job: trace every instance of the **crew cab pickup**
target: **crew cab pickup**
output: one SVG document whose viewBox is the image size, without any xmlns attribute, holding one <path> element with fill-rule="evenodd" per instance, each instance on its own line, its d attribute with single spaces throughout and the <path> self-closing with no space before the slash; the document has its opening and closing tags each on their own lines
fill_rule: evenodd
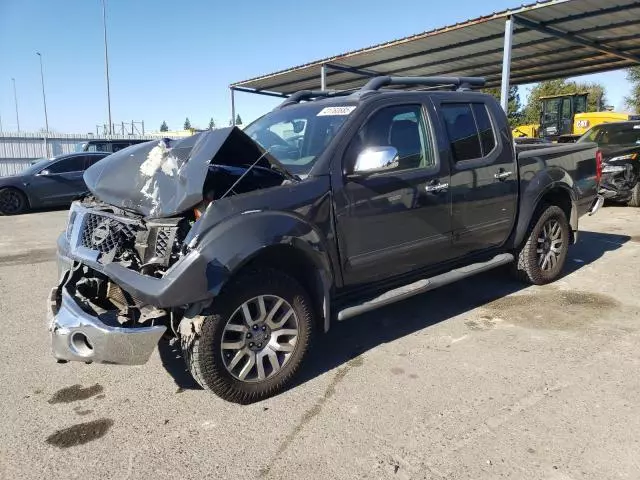
<svg viewBox="0 0 640 480">
<path fill-rule="evenodd" d="M 595 143 L 515 146 L 505 114 L 492 96 L 471 91 L 485 82 L 477 78 L 375 77 L 357 92 L 305 91 L 296 93 L 242 131 L 233 127 L 204 132 L 168 145 L 163 142 L 135 145 L 108 156 L 87 170 L 83 178 L 92 194 L 72 205 L 66 230 L 58 238 L 59 282 L 48 299 L 53 353 L 58 360 L 126 364 L 144 364 L 159 341 L 180 341 L 187 367 L 198 382 L 228 401 L 251 402 L 276 394 L 291 383 L 316 335 L 333 323 L 508 263 L 519 278 L 540 285 L 560 277 L 570 244 L 577 241 L 579 217 L 600 207 Z"/>
</svg>

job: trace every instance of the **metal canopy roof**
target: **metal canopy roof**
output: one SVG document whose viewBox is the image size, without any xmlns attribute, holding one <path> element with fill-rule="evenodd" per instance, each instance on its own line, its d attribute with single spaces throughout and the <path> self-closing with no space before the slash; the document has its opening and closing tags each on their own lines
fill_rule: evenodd
<svg viewBox="0 0 640 480">
<path fill-rule="evenodd" d="M 321 87 L 332 89 L 351 89 L 363 85 L 367 76 L 389 74 L 407 76 L 418 75 L 485 76 L 489 87 L 499 86 L 501 82 L 505 44 L 505 24 L 510 26 L 509 18 L 514 22 L 511 56 L 511 84 L 517 85 L 552 79 L 614 70 L 640 64 L 640 2 L 636 0 L 546 0 L 408 37 L 327 58 L 271 74 L 232 84 L 230 89 L 284 97 L 296 91 Z M 321 75 L 327 84 L 321 86 Z"/>
</svg>

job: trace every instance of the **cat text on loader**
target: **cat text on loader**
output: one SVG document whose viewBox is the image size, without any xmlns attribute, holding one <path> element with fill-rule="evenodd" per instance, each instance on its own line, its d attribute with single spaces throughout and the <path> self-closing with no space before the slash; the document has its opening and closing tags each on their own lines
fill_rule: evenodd
<svg viewBox="0 0 640 480">
<path fill-rule="evenodd" d="M 538 137 L 561 143 L 573 143 L 591 127 L 604 123 L 640 119 L 640 115 L 635 115 L 610 111 L 599 107 L 596 112 L 587 112 L 587 104 L 588 93 L 582 93 L 566 94 L 550 96 L 540 98 L 541 104 L 540 123 L 517 126 L 513 131 L 514 137 Z"/>
</svg>

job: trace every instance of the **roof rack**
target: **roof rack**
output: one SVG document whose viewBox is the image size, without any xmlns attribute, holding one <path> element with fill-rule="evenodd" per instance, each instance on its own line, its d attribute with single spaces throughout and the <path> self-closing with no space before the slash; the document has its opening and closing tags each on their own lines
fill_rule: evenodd
<svg viewBox="0 0 640 480">
<path fill-rule="evenodd" d="M 372 91 L 376 91 L 383 87 L 395 85 L 410 86 L 424 86 L 443 87 L 448 86 L 455 90 L 461 90 L 459 91 L 469 90 L 473 87 L 483 87 L 486 83 L 486 79 L 481 77 L 448 77 L 444 76 L 438 77 L 405 77 L 379 76 L 371 79 L 359 90 L 363 92 Z"/>
<path fill-rule="evenodd" d="M 294 93 L 275 108 L 277 110 L 293 104 L 299 103 L 302 101 L 309 100 L 322 97 L 345 96 L 354 92 L 351 90 L 302 90 Z"/>
<path fill-rule="evenodd" d="M 449 77 L 445 76 L 433 77 L 409 77 L 377 76 L 368 81 L 363 87 L 354 89 L 340 90 L 303 90 L 295 92 L 273 110 L 278 110 L 284 108 L 290 105 L 318 98 L 324 98 L 338 96 L 346 96 L 355 93 L 363 93 L 377 91 L 386 86 L 416 86 L 437 88 L 448 87 L 454 90 L 461 91 L 471 90 L 472 87 L 483 87 L 486 82 L 485 78 L 479 77 Z"/>
</svg>

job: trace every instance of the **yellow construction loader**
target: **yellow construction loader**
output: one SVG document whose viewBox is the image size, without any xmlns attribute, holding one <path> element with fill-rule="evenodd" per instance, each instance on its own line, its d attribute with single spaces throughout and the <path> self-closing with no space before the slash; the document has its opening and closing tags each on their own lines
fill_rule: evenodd
<svg viewBox="0 0 640 480">
<path fill-rule="evenodd" d="M 599 124 L 619 121 L 634 120 L 640 119 L 640 115 L 607 111 L 587 112 L 587 101 L 588 93 L 580 93 L 549 96 L 540 98 L 541 104 L 540 124 L 529 124 L 518 126 L 512 131 L 514 137 L 535 137 L 564 143 L 573 142 L 590 128 Z"/>
</svg>

